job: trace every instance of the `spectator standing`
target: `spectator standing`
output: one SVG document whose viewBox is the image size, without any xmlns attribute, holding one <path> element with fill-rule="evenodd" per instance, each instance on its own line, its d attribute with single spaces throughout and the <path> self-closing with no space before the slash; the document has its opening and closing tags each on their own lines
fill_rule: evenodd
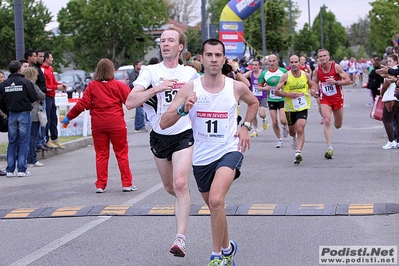
<svg viewBox="0 0 399 266">
<path fill-rule="evenodd" d="M 0 83 L 4 82 L 5 78 L 4 72 L 2 71 L 0 71 Z M 7 115 L 0 110 L 0 116 L 4 116 L 2 117 L 7 118 Z M 6 174 L 6 172 L 2 170 L 0 170 L 0 176 L 5 176 Z"/>
<path fill-rule="evenodd" d="M 148 131 L 145 127 L 145 114 L 142 106 L 137 106 L 135 112 L 135 116 L 134 120 L 135 128 L 135 132 L 139 132 L 143 133 Z M 134 68 L 129 78 L 129 85 L 132 90 L 133 88 L 133 83 L 137 78 L 139 75 L 141 68 L 142 64 L 141 61 L 137 60 L 133 63 Z"/>
<path fill-rule="evenodd" d="M 376 71 L 380 69 L 381 69 L 381 58 L 375 58 L 374 60 L 373 67 L 370 71 L 368 77 L 368 79 L 367 88 L 370 89 L 372 99 L 373 103 L 377 95 L 380 95 L 380 88 L 381 86 L 384 82 L 384 78 L 378 74 L 377 73 Z"/>
<path fill-rule="evenodd" d="M 382 148 L 386 150 L 390 149 L 394 149 L 398 147 L 397 142 L 394 135 L 394 122 L 396 122 L 396 132 L 398 132 L 397 124 L 399 126 L 399 100 L 395 96 L 395 92 L 397 77 L 389 75 L 386 75 L 384 83 L 381 90 L 382 100 L 384 103 L 383 116 L 382 120 L 388 137 L 388 142 Z M 397 69 L 398 61 L 398 55 L 392 54 L 387 56 L 388 66 L 394 69 Z"/>
<path fill-rule="evenodd" d="M 44 60 L 44 51 L 40 50 L 36 50 L 37 58 L 37 59 L 36 63 L 32 65 L 38 70 L 38 75 L 37 77 L 36 84 L 43 93 L 46 93 L 47 89 L 46 88 L 46 82 L 44 74 L 41 68 L 42 65 Z M 43 150 L 46 151 L 50 149 L 47 145 L 46 142 L 47 142 L 46 137 L 46 126 L 40 126 L 38 133 L 38 136 L 36 142 L 36 149 L 39 151 Z M 40 102 L 45 113 L 46 113 L 46 103 L 45 99 Z"/>
<path fill-rule="evenodd" d="M 39 88 L 35 83 L 37 79 L 38 73 L 37 69 L 33 67 L 28 67 L 21 72 L 26 78 L 32 82 L 35 90 L 37 94 L 37 101 L 33 102 L 32 105 L 33 108 L 30 113 L 31 117 L 31 129 L 29 145 L 29 151 L 27 161 L 28 166 L 33 166 L 40 167 L 45 165 L 37 160 L 36 145 L 37 136 L 40 128 L 40 124 L 39 120 L 38 113 L 43 111 L 41 103 L 45 98 L 45 94 Z"/>
<path fill-rule="evenodd" d="M 45 99 L 46 103 L 46 113 L 48 121 L 45 131 L 47 146 L 51 148 L 58 148 L 65 149 L 58 141 L 58 131 L 57 127 L 58 121 L 54 96 L 55 97 L 56 90 L 65 90 L 66 86 L 57 82 L 55 78 L 54 73 L 52 66 L 53 60 L 52 54 L 47 51 L 44 54 L 44 61 L 41 67 L 45 77 L 46 87 L 46 93 L 45 91 L 46 97 Z M 47 135 L 50 130 L 50 136 Z"/>
<path fill-rule="evenodd" d="M 90 110 L 93 142 L 96 155 L 96 169 L 97 175 L 96 188 L 96 193 L 104 193 L 108 180 L 108 167 L 110 148 L 111 141 L 121 175 L 122 187 L 122 192 L 129 192 L 137 190 L 137 186 L 133 186 L 132 181 L 132 175 L 129 164 L 127 134 L 127 130 L 122 103 L 125 103 L 130 91 L 129 87 L 122 83 L 114 79 L 114 73 L 115 71 L 113 63 L 108 59 L 101 59 L 98 63 L 93 77 L 93 81 L 89 83 L 82 97 L 63 119 L 62 123 L 66 125 L 73 119 L 85 110 Z"/>
<path fill-rule="evenodd" d="M 11 177 L 15 176 L 15 168 L 17 165 L 17 176 L 20 177 L 30 176 L 31 174 L 27 170 L 27 166 L 26 162 L 29 150 L 29 142 L 31 126 L 31 117 L 30 112 L 32 109 L 32 103 L 37 100 L 37 95 L 32 83 L 21 74 L 21 63 L 18 61 L 11 61 L 9 65 L 10 75 L 7 80 L 0 84 L 0 108 L 6 113 L 8 113 L 8 138 L 9 142 L 7 150 L 7 164 L 6 173 L 7 177 Z"/>
</svg>

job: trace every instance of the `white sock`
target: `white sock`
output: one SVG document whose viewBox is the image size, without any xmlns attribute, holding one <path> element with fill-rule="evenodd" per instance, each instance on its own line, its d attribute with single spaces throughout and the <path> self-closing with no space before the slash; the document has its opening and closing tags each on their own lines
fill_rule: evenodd
<svg viewBox="0 0 399 266">
<path fill-rule="evenodd" d="M 233 252 L 232 247 L 230 243 L 228 248 L 222 248 L 222 253 L 225 255 L 230 255 L 232 252 L 232 250 Z"/>
<path fill-rule="evenodd" d="M 186 239 L 185 235 L 181 234 L 176 234 L 176 238 L 180 238 L 185 241 L 186 241 Z"/>
<path fill-rule="evenodd" d="M 222 255 L 222 253 L 220 252 L 212 252 L 211 255 L 216 256 L 217 256 L 221 257 Z"/>
</svg>

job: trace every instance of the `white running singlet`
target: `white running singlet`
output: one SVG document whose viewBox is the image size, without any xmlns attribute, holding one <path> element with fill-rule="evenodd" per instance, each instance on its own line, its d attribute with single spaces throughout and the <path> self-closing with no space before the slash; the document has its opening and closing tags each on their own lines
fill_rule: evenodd
<svg viewBox="0 0 399 266">
<path fill-rule="evenodd" d="M 236 114 L 237 102 L 234 95 L 233 79 L 225 77 L 225 84 L 223 89 L 218 93 L 213 94 L 208 92 L 202 87 L 201 78 L 194 80 L 194 90 L 197 96 L 197 101 L 189 113 L 190 118 L 192 122 L 194 141 L 193 165 L 206 165 L 220 158 L 227 153 L 233 151 L 238 151 L 238 145 L 239 139 L 235 135 L 237 131 L 237 125 Z"/>
<path fill-rule="evenodd" d="M 177 82 L 172 90 L 166 90 L 156 95 L 145 102 L 143 106 L 153 129 L 156 133 L 166 135 L 175 135 L 191 128 L 188 117 L 181 117 L 176 124 L 163 130 L 159 126 L 160 119 L 163 113 L 165 113 L 178 91 L 186 82 L 198 78 L 199 76 L 195 69 L 188 66 L 178 65 L 174 68 L 167 68 L 162 62 L 157 64 L 144 67 L 140 72 L 139 77 L 133 82 L 133 86 L 140 85 L 147 89 L 151 86 L 154 87 L 160 84 L 166 79 L 175 79 Z"/>
</svg>

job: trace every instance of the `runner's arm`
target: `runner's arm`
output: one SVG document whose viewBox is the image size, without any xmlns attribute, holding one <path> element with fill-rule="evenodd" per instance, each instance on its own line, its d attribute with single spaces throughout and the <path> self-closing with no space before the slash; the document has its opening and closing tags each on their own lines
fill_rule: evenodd
<svg viewBox="0 0 399 266">
<path fill-rule="evenodd" d="M 352 83 L 348 75 L 343 69 L 340 65 L 336 64 L 335 65 L 335 69 L 336 73 L 340 76 L 341 80 L 337 81 L 336 84 L 336 85 L 343 86 L 347 85 L 351 85 Z"/>
<path fill-rule="evenodd" d="M 177 82 L 174 80 L 164 80 L 163 82 L 156 86 L 148 89 L 144 88 L 143 86 L 138 84 L 134 86 L 134 87 L 129 94 L 127 99 L 126 102 L 126 106 L 128 110 L 130 110 L 139 106 L 140 106 L 149 99 L 158 93 L 170 89 L 172 89 L 174 85 Z"/>
<path fill-rule="evenodd" d="M 183 113 L 189 114 L 187 113 L 190 111 L 197 99 L 195 92 L 193 90 L 193 83 L 192 81 L 185 84 L 179 91 L 166 111 L 161 117 L 160 124 L 161 129 L 165 129 L 172 126 L 181 118 Z M 179 108 L 179 113 L 178 111 Z"/>
</svg>

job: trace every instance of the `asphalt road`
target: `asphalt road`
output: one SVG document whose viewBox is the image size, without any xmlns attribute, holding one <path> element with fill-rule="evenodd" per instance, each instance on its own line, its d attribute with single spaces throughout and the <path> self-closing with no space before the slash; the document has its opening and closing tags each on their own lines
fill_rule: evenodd
<svg viewBox="0 0 399 266">
<path fill-rule="evenodd" d="M 281 149 L 275 149 L 276 140 L 271 128 L 260 133 L 258 138 L 252 138 L 251 149 L 245 155 L 241 177 L 233 183 L 225 201 L 228 206 L 263 204 L 295 205 L 384 204 L 399 204 L 399 183 L 397 169 L 399 150 L 382 150 L 387 139 L 381 122 L 370 119 L 369 94 L 368 89 L 345 87 L 345 114 L 344 125 L 340 130 L 333 129 L 334 160 L 324 159 L 326 146 L 316 102 L 313 102 L 305 132 L 306 140 L 303 152 L 304 161 L 299 165 L 294 165 L 294 150 L 291 149 L 289 139 L 285 139 L 285 146 Z M 212 248 L 209 216 L 191 216 L 187 236 L 187 257 L 178 259 L 168 253 L 175 234 L 174 217 L 165 215 L 143 216 L 93 216 L 54 218 L 0 219 L 0 265 L 32 265 L 37 266 L 60 265 L 206 265 Z M 128 205 L 139 207 L 162 205 L 173 205 L 173 198 L 164 191 L 149 149 L 147 133 L 133 133 L 133 120 L 129 120 L 129 153 L 134 182 L 140 190 L 130 193 L 122 193 L 116 161 L 112 153 L 109 166 L 110 178 L 106 193 L 95 194 L 95 154 L 91 146 L 43 160 L 45 167 L 30 169 L 32 176 L 25 178 L 0 178 L 0 210 L 54 207 Z M 237 265 L 268 265 L 272 266 L 289 265 L 318 265 L 319 246 L 332 245 L 370 246 L 399 244 L 399 231 L 398 214 L 386 215 L 308 215 L 304 216 L 296 215 L 234 215 L 228 217 L 230 237 L 236 239 L 239 246 L 236 261 Z M 191 203 L 195 205 L 203 205 L 193 177 L 190 177 Z M 240 112 L 244 112 L 246 106 L 242 106 Z"/>
</svg>

